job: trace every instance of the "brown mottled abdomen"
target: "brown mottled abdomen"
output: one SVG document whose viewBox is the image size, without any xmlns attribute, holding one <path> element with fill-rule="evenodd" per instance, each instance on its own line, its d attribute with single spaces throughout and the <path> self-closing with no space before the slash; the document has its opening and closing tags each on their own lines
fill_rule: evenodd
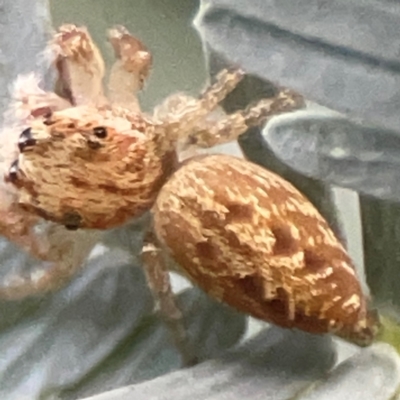
<svg viewBox="0 0 400 400">
<path fill-rule="evenodd" d="M 333 332 L 361 344 L 367 344 L 372 340 L 378 323 L 367 311 L 366 301 L 349 257 L 324 220 L 310 202 L 290 184 L 278 176 L 247 161 L 228 156 L 212 155 L 190 161 L 178 170 L 161 190 L 153 210 L 156 233 L 173 257 L 193 281 L 214 297 L 231 305 L 239 310 L 283 327 L 294 327 L 315 333 Z"/>
</svg>

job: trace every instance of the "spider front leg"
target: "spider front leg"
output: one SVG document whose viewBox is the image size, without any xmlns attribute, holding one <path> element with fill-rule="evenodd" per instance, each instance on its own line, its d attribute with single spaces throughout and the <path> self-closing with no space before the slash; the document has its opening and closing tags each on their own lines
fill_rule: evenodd
<svg viewBox="0 0 400 400">
<path fill-rule="evenodd" d="M 84 231 L 75 232 L 67 231 L 63 226 L 50 223 L 47 226 L 41 227 L 44 231 L 40 233 L 33 231 L 34 225 L 32 220 L 31 226 L 25 225 L 26 230 L 21 237 L 14 241 L 21 245 L 33 256 L 44 263 L 39 270 L 30 271 L 25 274 L 6 276 L 0 288 L 0 299 L 5 300 L 19 300 L 27 297 L 41 295 L 57 290 L 64 286 L 81 268 L 95 244 L 99 239 L 100 233 L 95 231 L 88 232 Z M 20 221 L 27 224 L 30 220 Z M 41 229 L 37 225 L 36 223 L 36 231 Z"/>
<path fill-rule="evenodd" d="M 152 58 L 151 54 L 141 41 L 134 37 L 123 26 L 118 26 L 108 31 L 108 38 L 114 50 L 116 60 L 111 69 L 108 86 L 109 91 L 108 95 L 109 99 L 113 105 L 119 105 L 131 111 L 140 111 L 140 106 L 137 97 L 138 92 L 143 88 L 146 79 L 148 78 L 152 64 Z"/>
<path fill-rule="evenodd" d="M 183 316 L 181 311 L 175 301 L 175 296 L 172 290 L 169 274 L 164 256 L 154 233 L 150 230 L 145 237 L 142 252 L 142 259 L 148 284 L 159 309 L 160 315 L 170 332 L 175 345 L 181 355 L 184 366 L 194 365 L 197 361 L 189 344 L 186 330 L 183 321 Z"/>
<path fill-rule="evenodd" d="M 219 144 L 223 144 L 232 141 L 237 140 L 239 136 L 246 132 L 250 128 L 256 126 L 261 126 L 274 116 L 304 108 L 305 103 L 303 97 L 297 93 L 288 89 L 282 89 L 275 97 L 261 100 L 257 103 L 244 110 L 240 110 L 213 121 L 212 119 L 204 119 L 188 136 L 184 143 L 184 147 L 188 147 L 192 145 L 203 148 L 209 148 Z"/>
<path fill-rule="evenodd" d="M 107 103 L 103 91 L 103 79 L 105 72 L 104 62 L 100 52 L 85 28 L 69 24 L 61 26 L 58 31 L 54 36 L 48 48 L 58 73 L 58 80 L 56 86 L 57 93 L 68 100 L 73 105 L 79 105 L 88 104 L 101 105 Z"/>
</svg>

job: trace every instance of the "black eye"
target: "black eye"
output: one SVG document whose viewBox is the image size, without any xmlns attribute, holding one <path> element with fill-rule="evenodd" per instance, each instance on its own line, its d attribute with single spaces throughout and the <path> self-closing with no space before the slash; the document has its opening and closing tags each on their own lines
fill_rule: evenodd
<svg viewBox="0 0 400 400">
<path fill-rule="evenodd" d="M 8 172 L 8 179 L 11 183 L 15 183 L 18 179 L 18 175 L 19 169 L 18 160 L 15 160 L 11 165 L 11 166 Z"/>
<path fill-rule="evenodd" d="M 54 121 L 52 119 L 52 114 L 53 116 L 51 109 L 48 109 L 43 115 L 43 124 L 47 126 L 54 124 Z"/>
<path fill-rule="evenodd" d="M 104 127 L 98 126 L 100 127 L 95 127 L 93 130 L 94 135 L 99 138 L 106 138 L 107 136 L 107 129 Z"/>
<path fill-rule="evenodd" d="M 69 230 L 76 230 L 80 228 L 82 221 L 82 217 L 75 211 L 68 211 L 70 212 L 66 212 L 63 216 L 63 220 L 62 222 L 66 229 Z"/>
<path fill-rule="evenodd" d="M 88 140 L 87 143 L 89 148 L 93 150 L 98 150 L 100 148 L 104 146 L 105 145 L 103 145 L 99 142 L 91 140 Z"/>
<path fill-rule="evenodd" d="M 44 125 L 48 126 L 54 124 L 54 122 L 49 118 L 50 119 L 45 119 L 43 122 Z"/>
<path fill-rule="evenodd" d="M 36 141 L 32 136 L 31 128 L 26 128 L 20 135 L 18 142 L 18 147 L 21 153 L 24 152 L 27 148 L 32 147 L 36 144 Z"/>
</svg>

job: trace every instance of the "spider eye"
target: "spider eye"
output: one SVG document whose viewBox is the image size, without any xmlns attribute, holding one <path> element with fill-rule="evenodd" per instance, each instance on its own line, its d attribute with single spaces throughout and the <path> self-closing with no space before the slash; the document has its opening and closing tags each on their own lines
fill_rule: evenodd
<svg viewBox="0 0 400 400">
<path fill-rule="evenodd" d="M 87 143 L 88 147 L 93 150 L 97 150 L 101 148 L 102 147 L 104 146 L 99 142 L 91 140 L 88 140 Z"/>
<path fill-rule="evenodd" d="M 82 221 L 82 217 L 77 212 L 73 211 L 69 211 L 64 214 L 62 223 L 68 231 L 69 230 L 76 230 L 80 228 Z"/>
<path fill-rule="evenodd" d="M 19 169 L 18 160 L 15 160 L 11 165 L 11 166 L 8 172 L 8 178 L 11 183 L 15 183 L 18 179 L 18 175 Z"/>
<path fill-rule="evenodd" d="M 18 142 L 18 147 L 21 153 L 24 152 L 27 148 L 32 147 L 36 144 L 36 141 L 32 136 L 31 128 L 26 128 L 20 135 Z"/>
<path fill-rule="evenodd" d="M 93 133 L 96 137 L 101 138 L 106 138 L 107 136 L 107 129 L 104 127 L 98 126 L 100 127 L 96 127 L 93 129 Z"/>
<path fill-rule="evenodd" d="M 53 114 L 50 108 L 46 113 L 43 114 L 43 124 L 49 126 L 47 125 L 51 125 L 55 122 L 52 121 L 52 116 Z"/>
</svg>

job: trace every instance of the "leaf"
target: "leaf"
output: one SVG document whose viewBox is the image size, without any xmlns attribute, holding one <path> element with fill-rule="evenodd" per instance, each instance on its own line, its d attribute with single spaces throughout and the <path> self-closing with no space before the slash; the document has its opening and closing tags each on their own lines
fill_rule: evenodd
<svg viewBox="0 0 400 400">
<path fill-rule="evenodd" d="M 247 71 L 260 77 L 291 88 L 301 93 L 310 100 L 336 110 L 340 111 L 383 129 L 398 131 L 400 124 L 400 93 L 397 89 L 400 85 L 400 63 L 398 57 L 400 10 L 397 3 L 350 0 L 334 0 L 321 2 L 321 0 L 280 0 L 249 0 L 245 2 L 238 0 L 203 0 L 194 24 L 208 47 L 222 55 L 233 63 L 237 63 Z"/>
<path fill-rule="evenodd" d="M 349 188 L 378 198 L 395 201 L 400 201 L 400 188 L 398 184 L 400 180 L 400 135 L 382 129 L 365 127 L 352 122 L 337 114 L 317 113 L 306 111 L 294 115 L 275 119 L 264 132 L 264 138 L 273 151 L 282 161 L 303 174 L 340 186 Z"/>
<path fill-rule="evenodd" d="M 245 398 L 272 400 L 287 400 L 291 399 L 308 400 L 320 399 L 327 400 L 386 400 L 392 397 L 400 383 L 400 367 L 399 358 L 390 346 L 381 344 L 362 350 L 330 371 L 335 361 L 335 346 L 328 336 L 319 337 L 296 331 L 285 330 L 274 327 L 264 331 L 253 340 L 219 359 L 207 362 L 188 370 L 181 370 L 153 380 L 86 399 L 87 400 L 127 400 L 133 398 L 137 400 L 165 400 L 170 399 L 181 400 L 192 399 L 229 400 Z"/>
</svg>

